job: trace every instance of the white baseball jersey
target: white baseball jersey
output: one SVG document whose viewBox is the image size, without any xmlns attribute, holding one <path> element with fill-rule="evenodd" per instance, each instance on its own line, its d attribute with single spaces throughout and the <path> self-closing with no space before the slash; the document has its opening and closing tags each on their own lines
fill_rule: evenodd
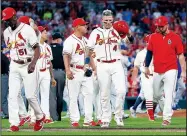
<svg viewBox="0 0 187 136">
<path fill-rule="evenodd" d="M 64 42 L 63 54 L 69 54 L 71 56 L 71 60 L 70 64 L 79 65 L 84 65 L 85 55 L 85 47 L 87 44 L 87 39 L 84 37 L 82 37 L 82 39 L 77 38 L 74 34 L 73 34 L 69 36 Z"/>
<path fill-rule="evenodd" d="M 51 67 L 50 66 L 50 61 L 53 60 L 53 57 L 51 48 L 48 44 L 44 42 L 43 46 L 41 43 L 39 44 L 40 48 L 40 56 L 37 62 L 38 65 L 40 69 L 43 69 Z"/>
<path fill-rule="evenodd" d="M 128 60 L 128 56 L 123 56 L 122 54 L 121 59 L 124 70 L 126 77 L 128 73 L 127 67 L 128 68 L 131 64 L 132 63 Z"/>
<path fill-rule="evenodd" d="M 144 49 L 137 53 L 137 55 L 134 62 L 134 66 L 135 66 L 139 67 L 141 72 L 144 73 L 145 71 L 145 64 L 144 63 L 146 55 L 147 49 L 144 48 Z M 149 67 L 150 73 L 151 74 L 153 74 L 154 70 L 153 62 L 152 60 Z"/>
<path fill-rule="evenodd" d="M 7 45 L 11 44 L 10 57 L 13 60 L 24 60 L 24 59 L 33 57 L 34 53 L 34 50 L 31 48 L 37 43 L 38 43 L 37 37 L 35 32 L 33 28 L 27 24 L 21 23 L 20 24 L 13 32 L 11 28 L 11 27 L 6 28 L 4 32 L 4 40 L 6 45 L 9 46 Z"/>
<path fill-rule="evenodd" d="M 106 60 L 120 59 L 121 57 L 121 55 L 119 47 L 119 42 L 120 44 L 122 39 L 121 39 L 117 31 L 112 27 L 109 29 L 103 29 L 99 27 L 95 29 L 94 29 L 90 35 L 89 40 L 87 45 L 90 49 L 94 50 L 95 47 L 96 57 L 97 59 Z M 100 45 L 99 45 L 98 41 L 102 39 L 103 40 L 104 38 L 104 43 Z"/>
</svg>

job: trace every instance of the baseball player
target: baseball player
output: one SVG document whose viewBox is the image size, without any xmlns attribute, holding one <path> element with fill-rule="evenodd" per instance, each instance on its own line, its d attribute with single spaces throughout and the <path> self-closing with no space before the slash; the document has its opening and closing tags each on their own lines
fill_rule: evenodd
<svg viewBox="0 0 187 136">
<path fill-rule="evenodd" d="M 65 67 L 67 78 L 66 85 L 68 90 L 69 98 L 69 110 L 71 123 L 72 127 L 77 127 L 79 126 L 80 114 L 78 108 L 77 100 L 78 98 L 79 92 L 82 92 L 84 99 L 85 118 L 84 121 L 83 126 L 95 126 L 96 124 L 93 120 L 92 116 L 93 110 L 93 103 L 92 99 L 93 91 L 93 81 L 91 76 L 92 75 L 84 72 L 88 71 L 86 66 L 85 68 L 85 64 L 88 64 L 87 59 L 85 62 L 85 47 L 87 44 L 87 40 L 83 35 L 87 33 L 87 22 L 85 22 L 82 18 L 78 18 L 74 20 L 72 25 L 74 29 L 74 33 L 69 36 L 64 42 L 63 54 Z"/>
<path fill-rule="evenodd" d="M 142 51 L 138 52 L 138 53 L 135 59 L 134 63 L 134 67 L 132 75 L 133 85 L 137 86 L 135 85 L 138 83 L 136 79 L 138 75 L 138 71 L 140 68 L 141 73 L 140 78 L 141 76 L 141 90 L 143 90 L 144 94 L 144 95 L 146 102 L 147 113 L 150 121 L 154 121 L 153 103 L 153 73 L 154 69 L 152 61 L 151 64 L 149 67 L 149 69 L 151 73 L 149 79 L 146 78 L 144 73 L 145 71 L 144 66 L 144 62 L 147 50 L 146 51 L 146 46 Z M 151 35 L 148 35 L 144 37 L 144 41 L 147 45 L 149 38 L 149 36 Z M 131 111 L 133 110 L 131 109 L 130 109 Z"/>
<path fill-rule="evenodd" d="M 38 131 L 42 129 L 43 127 L 43 122 L 45 118 L 45 116 L 43 113 L 37 100 L 36 94 L 37 86 L 37 70 L 35 67 L 40 54 L 39 44 L 37 42 L 37 37 L 33 28 L 27 24 L 21 23 L 17 21 L 16 12 L 13 8 L 9 7 L 6 7 L 2 12 L 2 20 L 5 21 L 6 25 L 8 26 L 4 31 L 3 36 L 4 34 L 4 40 L 8 48 L 10 48 L 10 56 L 11 60 L 10 64 L 9 83 L 9 99 L 8 97 L 9 106 L 8 104 L 9 109 L 9 113 L 10 131 L 19 131 L 19 125 L 20 121 L 18 113 L 19 111 L 19 107 L 17 98 L 21 87 L 20 86 L 22 81 L 22 79 L 24 84 L 26 96 L 28 100 L 29 103 L 34 110 L 36 118 L 36 123 L 34 127 L 34 131 Z"/>
<path fill-rule="evenodd" d="M 51 81 L 52 85 L 52 86 L 56 86 L 56 82 L 53 75 L 52 66 L 51 60 L 53 59 L 52 50 L 51 52 L 51 47 L 45 42 L 48 38 L 47 36 L 47 32 L 46 28 L 42 26 L 38 26 L 38 30 L 40 31 L 41 35 L 40 44 L 39 42 L 40 48 L 40 56 L 37 62 L 37 67 L 39 72 L 38 73 L 38 82 L 39 90 L 41 98 L 41 108 L 45 114 L 46 118 L 45 117 L 44 123 L 45 123 L 49 124 L 54 123 L 51 119 L 50 117 L 49 106 L 49 98 L 50 84 Z M 31 117 L 31 118 L 32 123 L 35 119 L 32 118 L 32 115 Z M 32 113 L 32 109 L 31 107 L 31 111 Z"/>
<path fill-rule="evenodd" d="M 34 111 L 29 104 L 28 110 L 29 109 L 28 113 L 27 114 L 26 107 L 22 104 L 24 104 L 23 101 L 21 94 L 20 96 L 18 96 L 19 111 L 19 115 L 22 117 L 20 122 L 20 126 L 22 126 L 27 122 L 29 122 L 29 126 L 33 127 L 35 124 L 36 119 Z M 31 26 L 35 31 L 38 38 L 38 42 L 40 42 L 41 34 L 38 29 L 33 19 L 27 16 L 20 16 L 18 20 L 19 22 L 24 23 Z M 38 98 L 40 94 L 39 95 L 39 91 L 37 94 Z M 21 88 L 24 88 L 24 86 L 22 85 L 23 87 Z M 26 116 L 27 115 L 29 116 Z"/>
<path fill-rule="evenodd" d="M 97 60 L 97 78 L 98 80 L 101 93 L 101 117 L 102 123 L 101 128 L 109 127 L 111 116 L 110 108 L 109 106 L 110 100 L 110 96 L 111 82 L 113 82 L 116 93 L 115 117 L 115 120 L 117 124 L 117 126 L 124 126 L 124 124 L 122 118 L 123 105 L 126 92 L 125 80 L 125 76 L 122 64 L 120 59 L 121 57 L 119 46 L 119 44 L 122 40 L 122 39 L 118 33 L 112 26 L 113 18 L 113 14 L 111 10 L 104 10 L 102 16 L 102 20 L 103 26 L 95 29 L 91 32 L 87 46 L 89 50 L 88 56 L 92 56 L 91 55 L 95 47 L 96 58 Z M 89 57 L 86 58 L 89 59 Z M 91 60 L 90 63 L 92 63 Z"/>
<path fill-rule="evenodd" d="M 175 110 L 179 109 L 180 107 L 179 108 L 178 103 L 184 93 L 186 89 L 185 82 L 182 82 L 184 81 L 180 78 L 181 70 L 181 69 L 179 61 L 177 61 L 178 65 L 178 72 L 177 79 L 176 92 L 174 96 L 174 100 L 172 109 Z"/>
<path fill-rule="evenodd" d="M 155 72 L 153 78 L 153 97 L 155 101 L 158 101 L 162 96 L 162 88 L 164 88 L 165 100 L 163 112 L 163 121 L 162 125 L 165 126 L 169 125 L 171 123 L 171 119 L 173 112 L 172 108 L 173 96 L 176 87 L 177 75 L 177 57 L 178 57 L 181 67 L 182 71 L 181 73 L 181 77 L 184 81 L 186 78 L 186 66 L 184 57 L 183 52 L 183 47 L 181 39 L 179 35 L 168 29 L 168 22 L 167 17 L 163 16 L 159 16 L 155 22 L 155 26 L 156 24 L 158 31 L 150 35 L 145 62 L 145 75 L 148 79 L 150 76 L 150 72 L 148 68 L 152 59 L 152 55 L 153 57 L 154 71 Z"/>
</svg>

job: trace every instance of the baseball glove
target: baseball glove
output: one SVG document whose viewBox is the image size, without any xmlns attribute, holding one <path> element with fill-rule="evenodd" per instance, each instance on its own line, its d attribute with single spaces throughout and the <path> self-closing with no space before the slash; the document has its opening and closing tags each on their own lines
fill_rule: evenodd
<svg viewBox="0 0 187 136">
<path fill-rule="evenodd" d="M 129 32 L 129 28 L 128 24 L 124 21 L 117 21 L 113 23 L 113 27 L 119 34 L 121 38 L 125 38 L 126 36 Z"/>
<path fill-rule="evenodd" d="M 91 77 L 93 72 L 92 71 L 91 69 L 86 69 L 85 74 L 83 74 L 87 77 Z"/>
</svg>

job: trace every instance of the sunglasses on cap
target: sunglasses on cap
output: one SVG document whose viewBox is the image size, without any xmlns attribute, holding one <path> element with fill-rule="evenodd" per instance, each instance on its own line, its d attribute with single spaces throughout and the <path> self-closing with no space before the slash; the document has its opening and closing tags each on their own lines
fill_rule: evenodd
<svg viewBox="0 0 187 136">
<path fill-rule="evenodd" d="M 113 12 L 110 10 L 104 10 L 102 14 L 104 16 L 113 16 Z"/>
</svg>

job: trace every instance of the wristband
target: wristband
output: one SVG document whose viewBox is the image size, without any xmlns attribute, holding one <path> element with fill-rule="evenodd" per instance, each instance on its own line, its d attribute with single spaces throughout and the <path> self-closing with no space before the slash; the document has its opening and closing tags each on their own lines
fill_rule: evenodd
<svg viewBox="0 0 187 136">
<path fill-rule="evenodd" d="M 90 59 L 91 58 L 87 57 L 85 59 L 85 64 L 89 64 L 90 63 Z"/>
</svg>

